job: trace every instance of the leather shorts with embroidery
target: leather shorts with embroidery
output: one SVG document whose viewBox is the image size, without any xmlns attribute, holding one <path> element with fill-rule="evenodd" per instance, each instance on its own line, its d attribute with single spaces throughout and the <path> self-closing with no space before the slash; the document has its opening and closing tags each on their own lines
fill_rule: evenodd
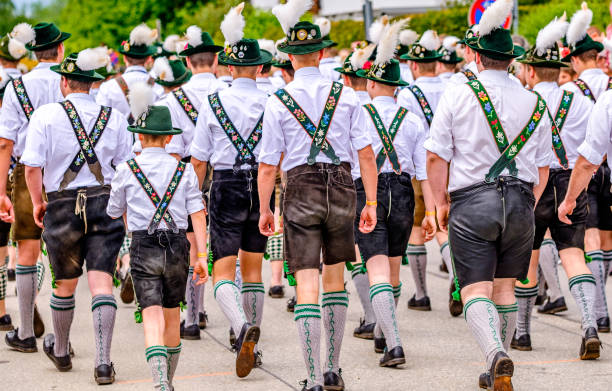
<svg viewBox="0 0 612 391">
<path fill-rule="evenodd" d="M 13 205 L 15 217 L 15 221 L 13 224 L 12 241 L 29 240 L 39 240 L 41 237 L 42 229 L 37 226 L 33 217 L 33 204 L 27 186 L 25 178 L 25 167 L 22 163 L 17 163 L 12 174 L 12 186 L 11 197 Z"/>
</svg>

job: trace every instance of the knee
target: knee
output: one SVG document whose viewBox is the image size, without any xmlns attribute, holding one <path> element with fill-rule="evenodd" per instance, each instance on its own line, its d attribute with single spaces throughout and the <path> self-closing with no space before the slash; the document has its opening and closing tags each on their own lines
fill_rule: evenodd
<svg viewBox="0 0 612 391">
<path fill-rule="evenodd" d="M 514 279 L 499 279 L 494 282 L 492 296 L 492 300 L 497 304 L 503 305 L 514 304 L 516 301 L 514 290 L 515 285 L 514 283 Z"/>
</svg>

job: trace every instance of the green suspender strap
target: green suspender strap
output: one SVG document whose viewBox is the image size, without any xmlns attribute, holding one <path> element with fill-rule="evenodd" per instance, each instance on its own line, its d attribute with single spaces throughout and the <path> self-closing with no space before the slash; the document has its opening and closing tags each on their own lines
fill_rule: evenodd
<svg viewBox="0 0 612 391">
<path fill-rule="evenodd" d="M 609 90 L 612 89 L 612 77 L 609 77 L 607 89 L 605 90 Z"/>
<path fill-rule="evenodd" d="M 421 89 L 417 85 L 413 85 L 409 87 L 409 88 L 417 100 L 421 108 L 423 114 L 427 122 L 428 126 L 430 126 L 433 119 L 433 111 Z"/>
<path fill-rule="evenodd" d="M 311 120 L 293 98 L 289 94 L 285 89 L 280 89 L 274 93 L 276 97 L 281 101 L 296 119 L 312 139 L 310 151 L 307 161 L 308 165 L 315 164 L 317 155 L 322 151 L 335 165 L 340 165 L 341 162 L 330 143 L 325 139 L 328 131 L 336 108 L 343 89 L 343 85 L 337 82 L 333 82 L 332 86 L 317 128 Z"/>
<path fill-rule="evenodd" d="M 471 70 L 467 69 L 466 69 L 462 71 L 463 75 L 469 80 L 467 81 L 472 81 L 478 78 L 476 76 Z"/>
<path fill-rule="evenodd" d="M 102 174 L 101 166 L 94 149 L 102 134 L 107 124 L 111 109 L 103 106 L 95 123 L 94 128 L 88 136 L 79 115 L 74 106 L 68 99 L 60 103 L 67 115 L 79 144 L 80 150 L 73 160 L 68 169 L 65 173 L 59 187 L 59 191 L 63 190 L 74 180 L 85 163 L 87 163 L 89 169 L 100 185 L 104 185 L 104 178 Z"/>
<path fill-rule="evenodd" d="M 472 89 L 480 104 L 486 119 L 489 125 L 495 141 L 498 147 L 499 152 L 503 154 L 509 144 L 507 137 L 494 107 L 484 87 L 478 79 L 476 79 L 466 84 Z M 511 161 L 509 165 L 510 174 L 515 177 L 518 173 L 515 162 Z"/>
<path fill-rule="evenodd" d="M 215 93 L 208 96 L 209 103 L 214 114 L 217 120 L 234 147 L 239 152 L 234 167 L 235 171 L 243 164 L 248 164 L 255 167 L 256 161 L 254 151 L 262 136 L 262 132 L 263 112 L 247 140 L 245 141 L 236 128 L 228 116 L 219 98 L 219 94 Z"/>
<path fill-rule="evenodd" d="M 548 109 L 546 110 L 551 121 L 552 137 L 552 142 L 554 151 L 561 166 L 565 169 L 569 168 L 567 157 L 560 133 L 563 127 L 572 102 L 573 101 L 574 93 L 564 90 L 563 94 L 554 118 Z M 539 97 L 541 95 L 534 91 Z"/>
<path fill-rule="evenodd" d="M 150 200 L 156 208 L 155 213 L 148 227 L 147 234 L 153 234 L 158 227 L 163 217 L 168 227 L 173 233 L 178 233 L 178 228 L 168 209 L 177 188 L 183 176 L 186 165 L 185 162 L 179 161 L 173 176 L 162 198 L 160 198 L 142 170 L 141 170 L 134 158 L 126 162 L 127 163 L 135 177 L 147 194 Z"/>
<path fill-rule="evenodd" d="M 18 100 L 23 111 L 28 121 L 29 121 L 32 115 L 34 108 L 25 88 L 23 81 L 21 77 L 16 79 L 12 79 L 11 83 L 12 83 L 14 89 Z"/>
<path fill-rule="evenodd" d="M 373 122 L 382 143 L 382 148 L 379 152 L 376 160 L 378 172 L 380 171 L 386 159 L 388 158 L 395 173 L 399 175 L 401 174 L 401 168 L 397 154 L 393 144 L 396 134 L 408 111 L 404 108 L 400 107 L 397 112 L 388 131 L 387 130 L 375 107 L 371 104 L 364 105 Z"/>
<path fill-rule="evenodd" d="M 198 112 L 187 96 L 182 88 L 178 88 L 172 92 L 172 93 L 177 100 L 181 107 L 184 111 L 193 124 L 196 125 L 198 117 Z"/>
<path fill-rule="evenodd" d="M 593 94 L 591 89 L 587 84 L 586 82 L 580 79 L 576 79 L 578 80 L 573 81 L 574 83 L 580 90 L 583 94 L 585 96 L 591 100 L 594 104 L 596 101 L 596 99 Z"/>
</svg>

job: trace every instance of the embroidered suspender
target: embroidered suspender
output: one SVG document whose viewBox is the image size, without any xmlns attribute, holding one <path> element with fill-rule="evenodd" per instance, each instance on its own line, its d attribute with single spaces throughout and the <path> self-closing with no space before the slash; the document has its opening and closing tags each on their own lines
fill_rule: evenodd
<svg viewBox="0 0 612 391">
<path fill-rule="evenodd" d="M 463 74 L 468 80 L 468 81 L 472 81 L 478 78 L 476 76 L 471 70 L 467 69 L 465 69 L 461 71 Z"/>
<path fill-rule="evenodd" d="M 587 84 L 587 83 L 580 79 L 576 79 L 576 80 L 572 82 L 578 87 L 583 94 L 585 96 L 591 100 L 594 104 L 596 101 L 596 99 L 593 94 L 591 89 L 590 88 Z"/>
<path fill-rule="evenodd" d="M 163 218 L 171 231 L 177 234 L 178 228 L 168 209 L 177 188 L 183 176 L 186 165 L 185 162 L 179 161 L 177 167 L 169 184 L 163 196 L 161 199 L 134 159 L 129 159 L 127 163 L 136 178 L 148 196 L 150 200 L 156 208 L 155 213 L 147 229 L 148 234 L 153 234 L 158 227 Z"/>
<path fill-rule="evenodd" d="M 427 122 L 428 126 L 430 126 L 433 119 L 433 111 L 421 89 L 415 85 L 411 85 L 409 88 L 414 95 L 418 102 L 421 107 L 422 112 Z"/>
<path fill-rule="evenodd" d="M 341 162 L 330 143 L 326 140 L 326 136 L 343 89 L 343 85 L 337 82 L 333 82 L 331 89 L 317 128 L 298 104 L 285 89 L 280 89 L 274 93 L 279 100 L 283 103 L 312 139 L 310 151 L 307 161 L 308 165 L 315 164 L 317 155 L 322 152 L 336 165 L 340 165 Z"/>
<path fill-rule="evenodd" d="M 102 174 L 100 163 L 95 152 L 94 148 L 106 126 L 111 109 L 103 106 L 93 129 L 89 136 L 85 130 L 79 115 L 74 106 L 68 99 L 60 103 L 68 116 L 74 132 L 79 144 L 80 150 L 65 173 L 58 191 L 64 190 L 77 176 L 84 162 L 86 162 L 90 170 L 100 185 L 104 185 L 104 178 Z"/>
<path fill-rule="evenodd" d="M 32 115 L 34 108 L 26 90 L 21 77 L 11 80 L 13 86 L 17 97 L 21 107 L 28 121 L 29 121 Z"/>
<path fill-rule="evenodd" d="M 612 77 L 609 77 L 608 84 L 606 90 L 608 90 L 612 89 Z"/>
<path fill-rule="evenodd" d="M 371 104 L 364 105 L 373 122 L 382 143 L 382 148 L 379 152 L 376 160 L 378 172 L 380 171 L 386 159 L 388 158 L 395 173 L 399 175 L 401 174 L 401 167 L 393 142 L 398 131 L 408 111 L 407 109 L 400 107 L 392 121 L 392 122 L 388 132 L 375 107 Z"/>
<path fill-rule="evenodd" d="M 187 96 L 183 89 L 180 87 L 172 92 L 174 96 L 189 118 L 194 125 L 196 125 L 199 113 Z"/>
<path fill-rule="evenodd" d="M 552 124 L 552 142 L 554 151 L 561 166 L 565 169 L 569 168 L 567 157 L 560 133 L 563 127 L 572 102 L 573 102 L 574 93 L 564 90 L 564 91 L 554 118 L 554 119 L 547 107 L 547 112 Z"/>
<path fill-rule="evenodd" d="M 261 139 L 262 133 L 263 112 L 246 142 L 242 137 L 227 114 L 219 98 L 219 94 L 215 93 L 208 96 L 209 103 L 214 114 L 217 120 L 234 147 L 238 153 L 234 167 L 235 170 L 239 169 L 240 165 L 247 164 L 255 167 L 256 161 L 254 150 Z"/>
</svg>

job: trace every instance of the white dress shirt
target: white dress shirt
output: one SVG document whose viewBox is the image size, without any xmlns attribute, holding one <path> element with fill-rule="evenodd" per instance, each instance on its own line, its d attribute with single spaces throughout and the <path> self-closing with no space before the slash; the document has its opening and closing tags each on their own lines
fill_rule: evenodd
<svg viewBox="0 0 612 391">
<path fill-rule="evenodd" d="M 286 171 L 297 166 L 306 164 L 312 141 L 311 137 L 280 100 L 275 96 L 270 96 L 267 102 L 264 115 L 262 146 L 259 157 L 259 161 L 271 165 L 279 165 L 281 154 L 285 153 L 281 170 Z M 327 139 L 335 151 L 337 157 L 343 162 L 353 163 L 353 150 L 359 151 L 371 144 L 371 140 L 366 131 L 366 118 L 354 89 L 344 88 L 337 104 L 335 112 L 327 133 Z M 295 80 L 288 84 L 285 89 L 299 105 L 313 122 L 317 126 L 330 92 L 332 82 L 323 77 L 316 67 L 306 67 L 295 71 Z M 321 151 L 316 158 L 316 162 L 331 163 L 330 159 Z"/>
<path fill-rule="evenodd" d="M 16 68 L 2 68 L 5 72 L 10 78 L 15 79 L 20 77 L 23 76 L 21 72 Z"/>
<path fill-rule="evenodd" d="M 321 75 L 331 81 L 341 81 L 341 74 L 334 69 L 342 67 L 335 58 L 323 58 L 320 62 L 319 68 Z"/>
<path fill-rule="evenodd" d="M 168 94 L 165 99 L 161 100 L 156 104 L 168 107 L 171 115 L 173 127 L 182 129 L 184 133 L 173 136 L 170 143 L 166 145 L 166 152 L 176 154 L 183 158 L 188 157 L 191 143 L 193 139 L 195 126 L 186 112 L 173 94 Z M 208 96 L 216 92 L 227 88 L 227 84 L 219 80 L 211 73 L 199 73 L 192 76 L 190 80 L 181 87 L 184 92 L 196 110 L 200 113 L 201 107 L 204 104 L 208 105 Z"/>
<path fill-rule="evenodd" d="M 121 112 L 126 118 L 130 116 L 130 107 L 127 99 L 116 79 L 112 79 L 101 84 L 95 101 L 100 105 L 108 106 Z M 151 76 L 143 66 L 128 66 L 122 75 L 121 75 L 129 88 L 137 83 L 146 83 Z M 154 93 L 158 94 L 159 90 L 154 89 Z M 157 96 L 153 99 L 157 101 Z"/>
<path fill-rule="evenodd" d="M 117 168 L 116 173 L 112 181 L 110 198 L 107 208 L 107 214 L 113 218 L 118 218 L 127 212 L 127 223 L 129 232 L 147 230 L 156 210 L 156 208 L 132 172 L 127 163 L 121 163 Z M 204 209 L 203 201 L 196 174 L 191 164 L 187 164 L 180 183 L 176 189 L 168 210 L 179 229 L 186 229 L 188 225 L 188 215 L 192 214 Z M 135 158 L 136 162 L 155 190 L 157 194 L 163 194 L 167 188 L 176 170 L 178 162 L 162 148 L 145 148 L 140 155 Z M 158 229 L 168 229 L 166 222 L 162 219 Z"/>
<path fill-rule="evenodd" d="M 579 75 L 579 79 L 583 80 L 587 84 L 596 100 L 601 94 L 608 89 L 609 76 L 604 73 L 601 69 L 597 68 L 591 69 L 586 69 Z M 579 88 L 574 82 L 569 82 L 564 84 L 561 88 L 566 89 L 573 92 L 578 94 L 583 95 L 582 91 Z"/>
<path fill-rule="evenodd" d="M 580 93 L 575 93 L 568 113 L 561 131 L 561 138 L 563 143 L 570 168 L 573 168 L 578 156 L 577 149 L 584 140 L 587 126 L 592 109 L 592 103 Z M 560 88 L 556 82 L 542 82 L 535 85 L 533 89 L 539 93 L 547 103 L 551 115 L 554 119 L 560 104 L 564 91 Z M 550 168 L 562 168 L 553 150 Z"/>
<path fill-rule="evenodd" d="M 34 113 L 30 122 L 24 152 L 21 159 L 22 163 L 28 166 L 43 168 L 43 181 L 46 192 L 53 192 L 58 190 L 65 173 L 80 150 L 79 144 L 67 113 L 59 103 L 51 103 L 40 107 Z M 105 184 L 110 184 L 114 174 L 113 167 L 131 158 L 131 145 L 132 137 L 127 128 L 127 121 L 121 113 L 113 109 L 108 119 L 107 125 L 94 149 L 102 170 Z M 74 106 L 81 120 L 85 131 L 90 135 L 100 112 L 101 106 L 97 104 L 89 94 L 75 93 L 66 97 Z M 85 162 L 76 177 L 67 187 L 67 189 L 96 186 L 100 185 Z"/>
<path fill-rule="evenodd" d="M 233 77 L 229 75 L 225 75 L 223 76 L 219 76 L 217 79 L 220 81 L 224 82 L 227 86 L 227 87 L 231 87 L 233 79 Z"/>
<path fill-rule="evenodd" d="M 371 98 L 368 92 L 366 91 L 355 91 L 359 100 L 361 105 L 365 105 L 366 104 L 371 103 Z M 346 88 L 348 87 L 343 87 Z"/>
<path fill-rule="evenodd" d="M 269 79 L 276 89 L 278 89 L 283 88 L 286 84 L 286 83 L 282 77 L 282 73 L 279 75 L 278 76 L 275 72 Z"/>
<path fill-rule="evenodd" d="M 406 83 L 411 84 L 414 82 L 414 78 L 411 70 L 409 64 L 404 62 L 400 62 L 400 71 L 401 79 L 406 82 Z"/>
<path fill-rule="evenodd" d="M 257 76 L 256 81 L 257 88 L 264 92 L 268 95 L 271 95 L 275 93 L 278 89 L 272 82 L 271 78 L 267 77 L 258 77 Z"/>
<path fill-rule="evenodd" d="M 584 142 L 578 147 L 578 153 L 591 163 L 597 165 L 602 164 L 605 155 L 612 156 L 612 89 L 602 93 L 594 106 L 589 119 Z"/>
<path fill-rule="evenodd" d="M 424 76 L 417 78 L 413 84 L 420 88 L 428 102 L 433 113 L 435 113 L 440 99 L 446 88 L 446 84 L 438 77 L 427 77 Z M 398 105 L 402 106 L 408 109 L 411 113 L 415 113 L 421 120 L 425 129 L 429 129 L 429 125 L 424 115 L 420 104 L 412 91 L 408 88 L 405 88 L 400 91 L 397 100 Z"/>
<path fill-rule="evenodd" d="M 4 138 L 14 142 L 13 152 L 13 156 L 18 157 L 22 156 L 25 145 L 28 121 L 19 102 L 14 89 L 11 85 L 6 88 L 2 107 L 0 110 L 0 138 Z M 36 109 L 48 103 L 59 102 L 64 99 L 60 89 L 60 75 L 50 70 L 50 66 L 58 64 L 45 62 L 41 62 L 30 72 L 22 77 L 26 91 L 35 110 Z"/>
<path fill-rule="evenodd" d="M 453 72 L 444 72 L 437 75 L 440 80 L 446 85 L 449 81 L 450 78 L 456 74 Z"/>
<path fill-rule="evenodd" d="M 486 175 L 491 167 L 501 155 L 495 141 L 481 105 L 470 87 L 466 84 L 448 88 L 442 97 L 432 123 L 429 137 L 425 142 L 425 148 L 450 163 L 450 176 L 449 191 L 461 189 L 484 181 Z M 510 143 L 515 139 L 530 119 L 537 102 L 537 95 L 526 90 L 510 79 L 506 71 L 484 70 L 478 78 L 485 88 L 497 113 Z M 519 178 L 527 182 L 537 184 L 539 180 L 538 167 L 550 166 L 552 150 L 551 123 L 545 114 L 535 131 L 515 159 Z M 501 175 L 509 175 L 506 168 Z"/>
<path fill-rule="evenodd" d="M 449 88 L 455 85 L 464 84 L 469 81 L 465 75 L 464 76 L 463 70 L 469 70 L 474 73 L 477 78 L 479 73 L 476 63 L 473 61 L 468 63 L 458 72 L 453 75 L 447 80 L 448 84 L 447 85 Z"/>
<path fill-rule="evenodd" d="M 208 101 L 201 108 L 200 116 L 195 130 L 195 134 L 189 153 L 198 160 L 209 162 L 215 170 L 233 169 L 238 153 L 213 112 Z M 268 94 L 259 89 L 255 81 L 247 78 L 238 78 L 233 81 L 232 87 L 219 92 L 219 99 L 227 115 L 242 137 L 246 142 L 263 113 L 268 98 Z M 253 151 L 256 158 L 261 148 L 261 140 Z M 248 169 L 250 165 L 243 165 L 241 169 Z"/>
</svg>

